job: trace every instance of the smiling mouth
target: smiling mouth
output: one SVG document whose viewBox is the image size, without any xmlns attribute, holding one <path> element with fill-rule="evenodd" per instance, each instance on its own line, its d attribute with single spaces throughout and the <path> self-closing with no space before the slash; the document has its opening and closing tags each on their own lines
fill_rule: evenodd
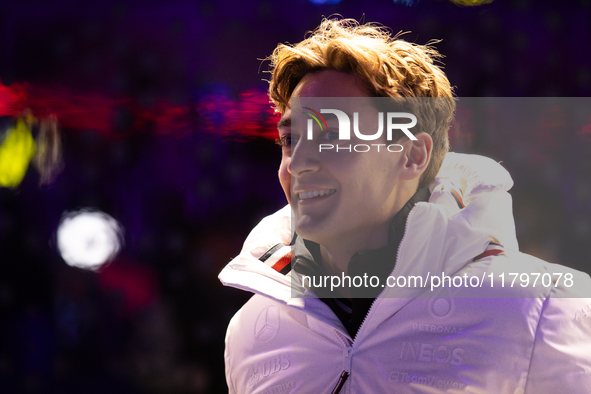
<svg viewBox="0 0 591 394">
<path fill-rule="evenodd" d="M 337 191 L 334 189 L 327 189 L 323 190 L 313 190 L 311 191 L 298 193 L 298 196 L 299 200 L 306 200 L 324 196 L 327 196 L 335 193 Z"/>
</svg>

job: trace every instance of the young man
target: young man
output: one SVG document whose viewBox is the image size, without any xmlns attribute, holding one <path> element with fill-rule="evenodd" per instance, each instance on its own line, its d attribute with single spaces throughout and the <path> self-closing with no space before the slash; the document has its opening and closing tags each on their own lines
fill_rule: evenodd
<svg viewBox="0 0 591 394">
<path fill-rule="evenodd" d="M 270 96 L 282 116 L 278 126 L 283 157 L 278 176 L 290 205 L 261 221 L 247 239 L 241 253 L 219 275 L 224 284 L 256 293 L 231 320 L 226 337 L 226 374 L 230 393 L 331 393 L 440 392 L 523 393 L 591 392 L 591 299 L 582 298 L 585 289 L 591 288 L 591 280 L 584 274 L 544 262 L 518 252 L 508 190 L 513 184 L 509 174 L 495 161 L 479 156 L 448 153 L 447 133 L 455 106 L 448 80 L 433 60 L 439 56 L 432 48 L 411 44 L 391 37 L 385 30 L 349 20 L 325 20 L 309 38 L 294 46 L 279 45 L 272 56 Z M 548 278 L 534 285 L 505 287 L 505 273 Z M 396 118 L 411 118 L 412 134 Z M 375 141 L 368 141 L 368 131 L 391 131 L 375 133 Z M 391 101 L 398 112 L 385 112 Z"/>
</svg>

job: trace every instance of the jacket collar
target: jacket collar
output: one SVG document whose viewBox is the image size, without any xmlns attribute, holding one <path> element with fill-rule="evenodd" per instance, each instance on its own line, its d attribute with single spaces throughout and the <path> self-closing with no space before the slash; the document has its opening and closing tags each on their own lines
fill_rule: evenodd
<svg viewBox="0 0 591 394">
<path fill-rule="evenodd" d="M 449 275 L 456 272 L 475 256 L 483 252 L 490 241 L 503 244 L 506 249 L 517 250 L 510 195 L 506 192 L 512 187 L 512 181 L 507 171 L 493 160 L 482 156 L 448 153 L 436 180 L 430 186 L 431 196 L 428 202 L 417 202 L 408 214 L 406 229 L 397 252 L 397 263 L 391 275 L 425 275 L 426 271 L 433 275 L 444 272 Z M 290 277 L 282 275 L 257 259 L 278 242 L 289 245 L 293 237 L 290 206 L 286 207 L 261 221 L 249 235 L 240 254 L 223 269 L 219 276 L 223 284 L 258 293 L 283 303 L 311 311 L 313 307 L 309 300 L 316 298 L 313 293 L 293 282 Z M 398 288 L 389 288 L 387 297 L 415 297 L 417 293 Z M 459 196 L 465 208 L 459 208 L 454 192 Z M 394 225 L 394 234 L 401 234 Z"/>
<path fill-rule="evenodd" d="M 380 283 L 385 283 L 385 278 L 393 271 L 396 261 L 396 253 L 404 234 L 409 213 L 419 201 L 428 202 L 431 193 L 426 186 L 418 190 L 392 219 L 388 231 L 388 244 L 381 248 L 359 251 L 353 255 L 348 265 L 348 276 L 362 276 L 366 273 L 368 277 L 376 276 L 380 278 Z M 323 275 L 322 262 L 320 247 L 317 243 L 302 238 L 296 235 L 294 260 L 292 268 L 297 274 L 318 277 Z M 353 298 L 376 298 L 383 289 L 378 287 L 355 287 L 351 289 Z M 340 297 L 338 294 L 325 287 L 313 288 L 313 292 L 322 298 Z"/>
</svg>

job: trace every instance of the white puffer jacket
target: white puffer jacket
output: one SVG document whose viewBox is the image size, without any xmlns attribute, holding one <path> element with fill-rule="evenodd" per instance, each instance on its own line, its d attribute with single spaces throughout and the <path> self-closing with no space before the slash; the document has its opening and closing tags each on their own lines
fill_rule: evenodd
<svg viewBox="0 0 591 394">
<path fill-rule="evenodd" d="M 430 282 L 423 288 L 387 287 L 374 302 L 354 339 L 329 307 L 308 290 L 292 284 L 291 276 L 278 273 L 290 258 L 290 246 L 278 247 L 264 263 L 258 259 L 276 244 L 289 245 L 292 237 L 289 206 L 262 220 L 249 235 L 242 251 L 219 275 L 222 283 L 256 293 L 233 318 L 227 330 L 225 359 L 227 382 L 231 393 L 493 393 L 591 393 L 591 280 L 588 275 L 562 266 L 547 263 L 518 251 L 508 189 L 513 185 L 509 174 L 493 160 L 479 156 L 449 153 L 432 188 L 429 202 L 418 202 L 410 212 L 392 276 L 463 276 L 484 278 L 482 287 L 464 286 L 430 290 Z M 473 260 L 490 248 L 491 242 L 502 244 L 504 252 Z M 461 210 L 451 193 L 460 194 L 465 207 Z M 521 274 L 514 283 L 512 273 Z"/>
</svg>

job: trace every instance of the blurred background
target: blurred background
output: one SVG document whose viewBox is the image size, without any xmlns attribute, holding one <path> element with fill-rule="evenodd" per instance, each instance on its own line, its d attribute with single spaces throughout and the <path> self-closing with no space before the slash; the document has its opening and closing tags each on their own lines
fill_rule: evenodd
<svg viewBox="0 0 591 394">
<path fill-rule="evenodd" d="M 286 202 L 276 177 L 281 151 L 273 142 L 277 119 L 266 97 L 267 64 L 262 62 L 280 42 L 298 42 L 326 16 L 334 14 L 381 23 L 396 31 L 410 31 L 404 39 L 420 44 L 442 38 L 437 47 L 445 56 L 445 70 L 459 97 L 582 97 L 591 96 L 591 0 L 556 1 L 384 0 L 227 0 L 67 1 L 1 0 L 0 5 L 0 393 L 221 393 L 227 391 L 223 371 L 223 339 L 228 320 L 251 295 L 221 286 L 216 275 L 240 250 L 245 237 L 258 220 L 284 206 Z M 454 151 L 484 154 L 502 162 L 517 182 L 512 191 L 520 247 L 525 252 L 590 273 L 588 246 L 591 239 L 591 120 L 583 108 L 574 115 L 562 107 L 551 108 L 540 119 L 514 127 L 490 127 L 495 117 L 483 106 L 460 108 L 450 139 Z"/>
</svg>

